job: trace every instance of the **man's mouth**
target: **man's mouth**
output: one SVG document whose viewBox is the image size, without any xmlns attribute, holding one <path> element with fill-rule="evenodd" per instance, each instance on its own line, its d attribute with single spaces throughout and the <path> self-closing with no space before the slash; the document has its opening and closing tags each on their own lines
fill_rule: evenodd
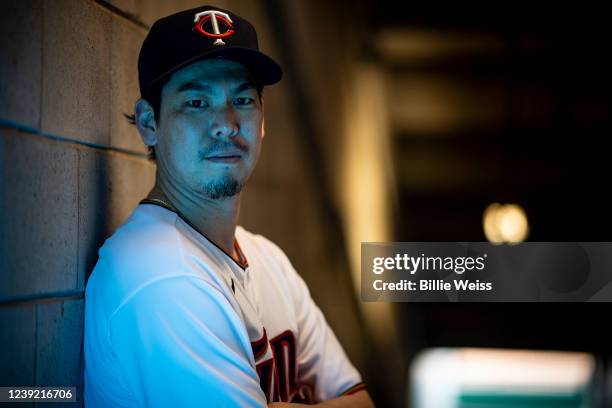
<svg viewBox="0 0 612 408">
<path fill-rule="evenodd" d="M 235 163 L 241 160 L 242 156 L 239 152 L 228 152 L 226 153 L 215 153 L 208 156 L 205 159 L 209 161 L 221 163 Z"/>
</svg>

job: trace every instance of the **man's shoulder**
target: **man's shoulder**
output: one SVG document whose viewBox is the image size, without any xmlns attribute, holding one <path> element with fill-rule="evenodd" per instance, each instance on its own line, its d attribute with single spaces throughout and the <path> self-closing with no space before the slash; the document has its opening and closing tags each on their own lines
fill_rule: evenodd
<svg viewBox="0 0 612 408">
<path fill-rule="evenodd" d="M 254 263 L 257 270 L 252 276 L 256 279 L 260 279 L 264 281 L 274 280 L 276 286 L 281 288 L 283 293 L 291 295 L 294 302 L 300 302 L 304 299 L 310 298 L 309 291 L 307 286 L 302 278 L 291 262 L 289 258 L 279 245 L 262 235 L 253 233 L 241 227 L 237 227 L 236 236 L 241 247 L 247 258 L 249 264 Z"/>
<path fill-rule="evenodd" d="M 116 303 L 148 284 L 160 279 L 178 276 L 182 270 L 181 265 L 183 261 L 181 245 L 175 225 L 177 215 L 161 208 L 156 208 L 152 205 L 139 205 L 122 225 L 105 242 L 99 250 L 99 258 L 87 284 L 86 295 L 103 297 L 115 300 L 110 303 Z"/>
<path fill-rule="evenodd" d="M 254 263 L 265 269 L 276 278 L 285 279 L 293 279 L 297 274 L 288 257 L 279 245 L 278 245 L 270 239 L 260 234 L 253 233 L 239 226 L 236 231 L 236 237 L 241 248 L 245 254 L 250 264 Z"/>
<path fill-rule="evenodd" d="M 137 206 L 128 218 L 104 243 L 99 252 L 99 257 L 113 257 L 119 260 L 132 260 L 145 261 L 164 256 L 164 252 L 173 252 L 179 244 L 176 227 L 176 214 L 157 206 L 144 204 Z"/>
<path fill-rule="evenodd" d="M 236 239 L 243 249 L 276 258 L 287 258 L 283 250 L 278 245 L 268 238 L 260 234 L 252 232 L 241 226 L 237 226 L 236 231 Z"/>
</svg>

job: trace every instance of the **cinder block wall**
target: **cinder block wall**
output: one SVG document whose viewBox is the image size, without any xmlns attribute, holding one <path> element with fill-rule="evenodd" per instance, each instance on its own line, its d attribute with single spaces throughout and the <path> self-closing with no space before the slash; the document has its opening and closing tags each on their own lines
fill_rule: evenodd
<svg viewBox="0 0 612 408">
<path fill-rule="evenodd" d="M 181 9 L 197 6 L 201 2 L 181 1 L 4 0 L 0 8 L 0 385 L 77 386 L 82 397 L 83 292 L 86 279 L 97 259 L 97 249 L 148 192 L 154 183 L 155 166 L 146 160 L 146 151 L 135 129 L 124 120 L 123 112 L 130 112 L 138 95 L 136 62 L 138 51 L 149 26 L 159 17 Z M 313 294 L 359 369 L 365 367 L 365 350 L 351 288 L 345 276 L 339 276 L 329 248 L 322 247 L 319 237 L 327 231 L 314 193 L 318 183 L 308 173 L 297 137 L 295 114 L 290 109 L 291 91 L 282 83 L 264 91 L 267 132 L 260 164 L 243 198 L 241 223 L 247 228 L 270 237 L 282 247 L 309 284 Z M 236 1 L 215 2 L 245 16 L 257 26 L 263 49 L 275 57 L 275 43 L 262 2 Z"/>
</svg>

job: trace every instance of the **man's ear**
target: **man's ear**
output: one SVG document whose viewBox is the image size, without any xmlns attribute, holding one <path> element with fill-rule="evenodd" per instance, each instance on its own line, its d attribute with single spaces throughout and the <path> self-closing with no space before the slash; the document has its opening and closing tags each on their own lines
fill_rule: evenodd
<svg viewBox="0 0 612 408">
<path fill-rule="evenodd" d="M 154 111 L 150 103 L 146 100 L 141 98 L 136 101 L 134 110 L 135 114 L 135 123 L 145 145 L 150 146 L 155 146 L 157 143 L 157 133 L 156 135 L 157 125 L 155 119 Z"/>
<path fill-rule="evenodd" d="M 262 120 L 261 127 L 261 131 L 262 139 L 266 138 L 265 137 L 265 117 L 263 117 Z"/>
<path fill-rule="evenodd" d="M 264 105 L 263 98 L 261 102 L 262 106 L 262 118 L 261 129 L 262 139 L 264 139 L 265 135 L 265 118 Z"/>
</svg>

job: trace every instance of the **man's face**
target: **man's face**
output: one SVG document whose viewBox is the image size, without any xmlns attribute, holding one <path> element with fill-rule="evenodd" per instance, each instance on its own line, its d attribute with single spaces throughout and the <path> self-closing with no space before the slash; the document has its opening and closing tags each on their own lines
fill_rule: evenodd
<svg viewBox="0 0 612 408">
<path fill-rule="evenodd" d="M 185 193 L 196 193 L 212 199 L 230 197 L 238 193 L 253 171 L 259 157 L 263 135 L 263 108 L 254 82 L 246 68 L 237 62 L 220 59 L 209 59 L 196 62 L 174 73 L 162 90 L 156 149 L 158 171 L 162 171 L 166 180 Z"/>
</svg>

